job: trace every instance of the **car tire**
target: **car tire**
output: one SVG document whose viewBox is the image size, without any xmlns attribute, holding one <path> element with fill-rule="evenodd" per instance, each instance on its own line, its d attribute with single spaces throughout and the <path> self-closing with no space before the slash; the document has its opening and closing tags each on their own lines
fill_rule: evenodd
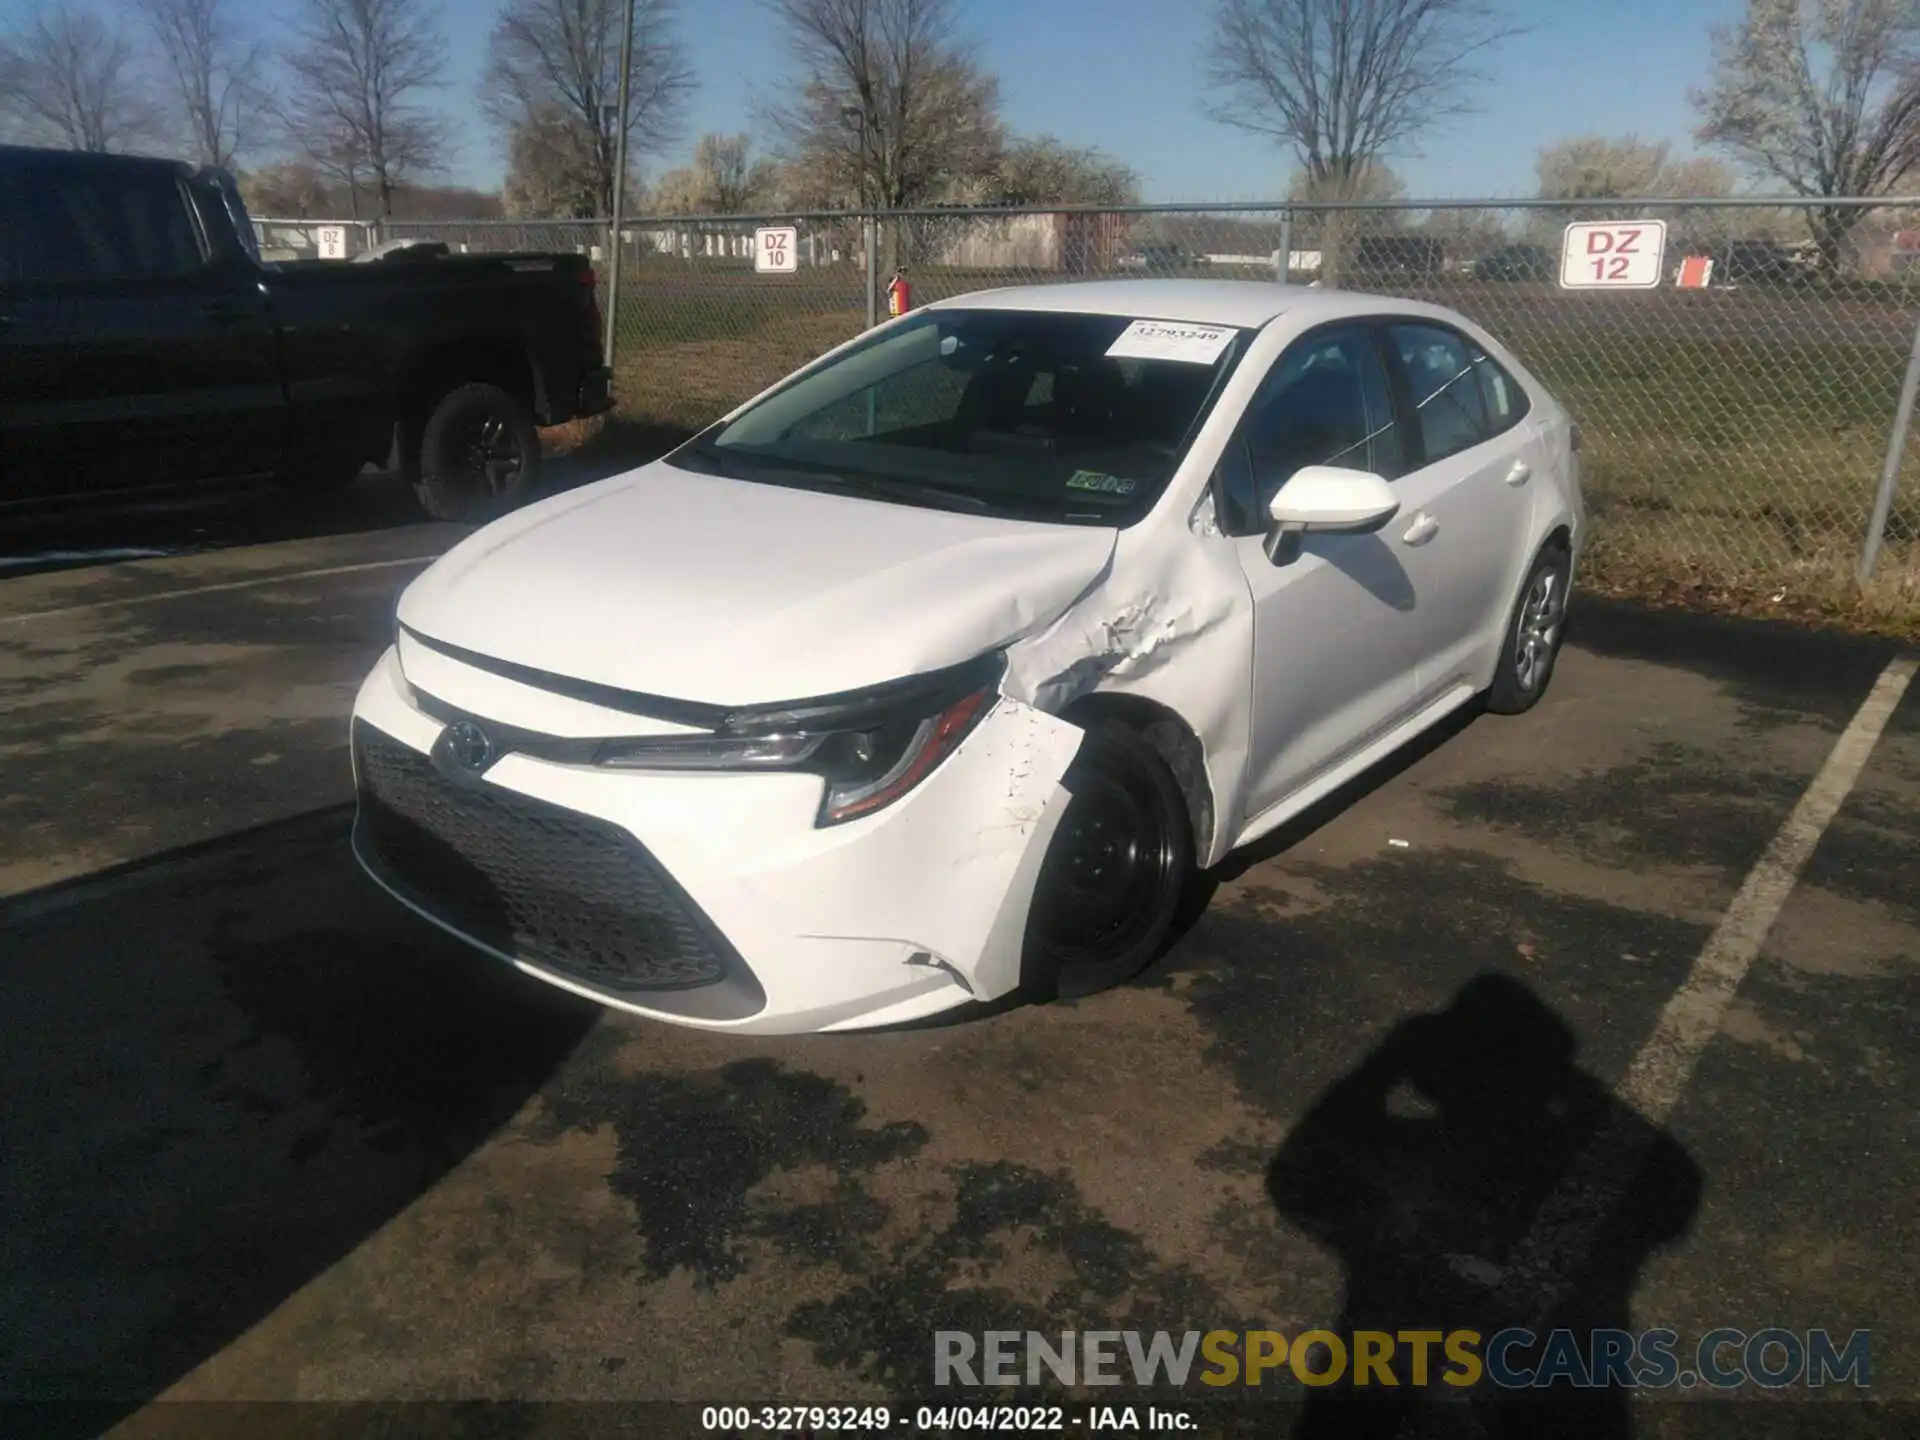
<svg viewBox="0 0 1920 1440">
<path fill-rule="evenodd" d="M 1061 784 L 1072 797 L 1050 842 L 1036 885 L 1026 933 L 1023 986 L 1033 999 L 1079 998 L 1132 979 L 1162 953 L 1174 928 L 1194 872 L 1194 841 L 1186 798 L 1158 752 L 1131 727 L 1109 722 L 1091 725 Z"/>
<path fill-rule="evenodd" d="M 1571 573 L 1571 556 L 1564 546 L 1554 541 L 1543 548 L 1530 570 L 1509 618 L 1494 679 L 1485 696 L 1485 708 L 1494 714 L 1515 715 L 1531 709 L 1547 691 L 1564 637 Z"/>
<path fill-rule="evenodd" d="M 541 459 L 538 435 L 529 406 L 504 388 L 489 383 L 468 383 L 449 391 L 434 405 L 422 430 L 415 490 L 423 509 L 437 520 L 482 522 L 504 511 L 532 487 Z"/>
</svg>

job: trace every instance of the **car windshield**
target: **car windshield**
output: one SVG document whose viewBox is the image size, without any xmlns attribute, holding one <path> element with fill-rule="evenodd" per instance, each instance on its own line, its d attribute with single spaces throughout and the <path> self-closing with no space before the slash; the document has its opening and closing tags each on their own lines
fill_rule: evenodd
<svg viewBox="0 0 1920 1440">
<path fill-rule="evenodd" d="M 678 466 L 764 483 L 851 491 L 890 501 L 1055 522 L 1117 526 L 1131 524 L 1147 512 L 1174 473 L 1218 389 L 1244 347 L 1244 329 L 1099 315 L 1007 310 L 931 310 L 807 371 L 671 457 Z"/>
</svg>

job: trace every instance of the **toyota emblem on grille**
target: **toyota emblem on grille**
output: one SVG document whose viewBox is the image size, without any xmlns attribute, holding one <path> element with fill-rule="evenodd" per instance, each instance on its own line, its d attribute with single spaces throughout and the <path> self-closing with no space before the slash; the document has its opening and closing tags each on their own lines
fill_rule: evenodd
<svg viewBox="0 0 1920 1440">
<path fill-rule="evenodd" d="M 495 757 L 494 742 L 480 725 L 470 720 L 460 720 L 449 726 L 444 739 L 445 752 L 448 758 L 465 770 L 477 773 L 485 770 Z"/>
</svg>

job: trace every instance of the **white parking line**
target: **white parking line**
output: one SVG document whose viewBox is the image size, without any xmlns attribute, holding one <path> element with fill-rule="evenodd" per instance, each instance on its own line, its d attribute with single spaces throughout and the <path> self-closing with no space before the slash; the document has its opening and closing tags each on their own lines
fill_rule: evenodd
<svg viewBox="0 0 1920 1440">
<path fill-rule="evenodd" d="M 1750 873 L 1636 1056 L 1616 1093 L 1621 1104 L 1569 1170 L 1511 1256 L 1500 1287 L 1500 1314 L 1531 1317 L 1517 1322 L 1537 1329 L 1549 1320 L 1584 1267 L 1596 1237 L 1615 1214 L 1660 1126 L 1667 1120 L 1817 844 L 1857 782 L 1879 738 L 1915 675 L 1916 660 L 1900 657 L 1886 666 L 1804 795 Z"/>
<path fill-rule="evenodd" d="M 1619 1098 L 1656 1124 L 1665 1121 L 1682 1092 L 1701 1051 L 1718 1030 L 1722 1017 L 1818 842 L 1853 789 L 1885 727 L 1905 693 L 1916 670 L 1916 660 L 1902 657 L 1887 665 L 1810 786 L 1741 887 L 1677 993 L 1669 1000 L 1652 1035 L 1642 1046 L 1617 1093 Z"/>
<path fill-rule="evenodd" d="M 409 566 L 426 566 L 441 557 L 435 556 L 411 557 L 292 572 L 281 572 L 211 585 L 133 595 L 8 616 L 0 616 L 0 623 L 16 624 L 157 601 L 197 596 L 295 581 Z"/>
</svg>

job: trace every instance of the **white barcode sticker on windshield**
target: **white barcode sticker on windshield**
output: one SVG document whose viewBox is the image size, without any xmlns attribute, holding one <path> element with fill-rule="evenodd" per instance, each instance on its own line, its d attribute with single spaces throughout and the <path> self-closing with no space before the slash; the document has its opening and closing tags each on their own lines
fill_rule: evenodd
<svg viewBox="0 0 1920 1440">
<path fill-rule="evenodd" d="M 1234 328 L 1165 321 L 1137 320 L 1131 323 L 1106 353 L 1111 358 L 1157 359 L 1199 364 L 1213 364 L 1236 334 Z"/>
</svg>

